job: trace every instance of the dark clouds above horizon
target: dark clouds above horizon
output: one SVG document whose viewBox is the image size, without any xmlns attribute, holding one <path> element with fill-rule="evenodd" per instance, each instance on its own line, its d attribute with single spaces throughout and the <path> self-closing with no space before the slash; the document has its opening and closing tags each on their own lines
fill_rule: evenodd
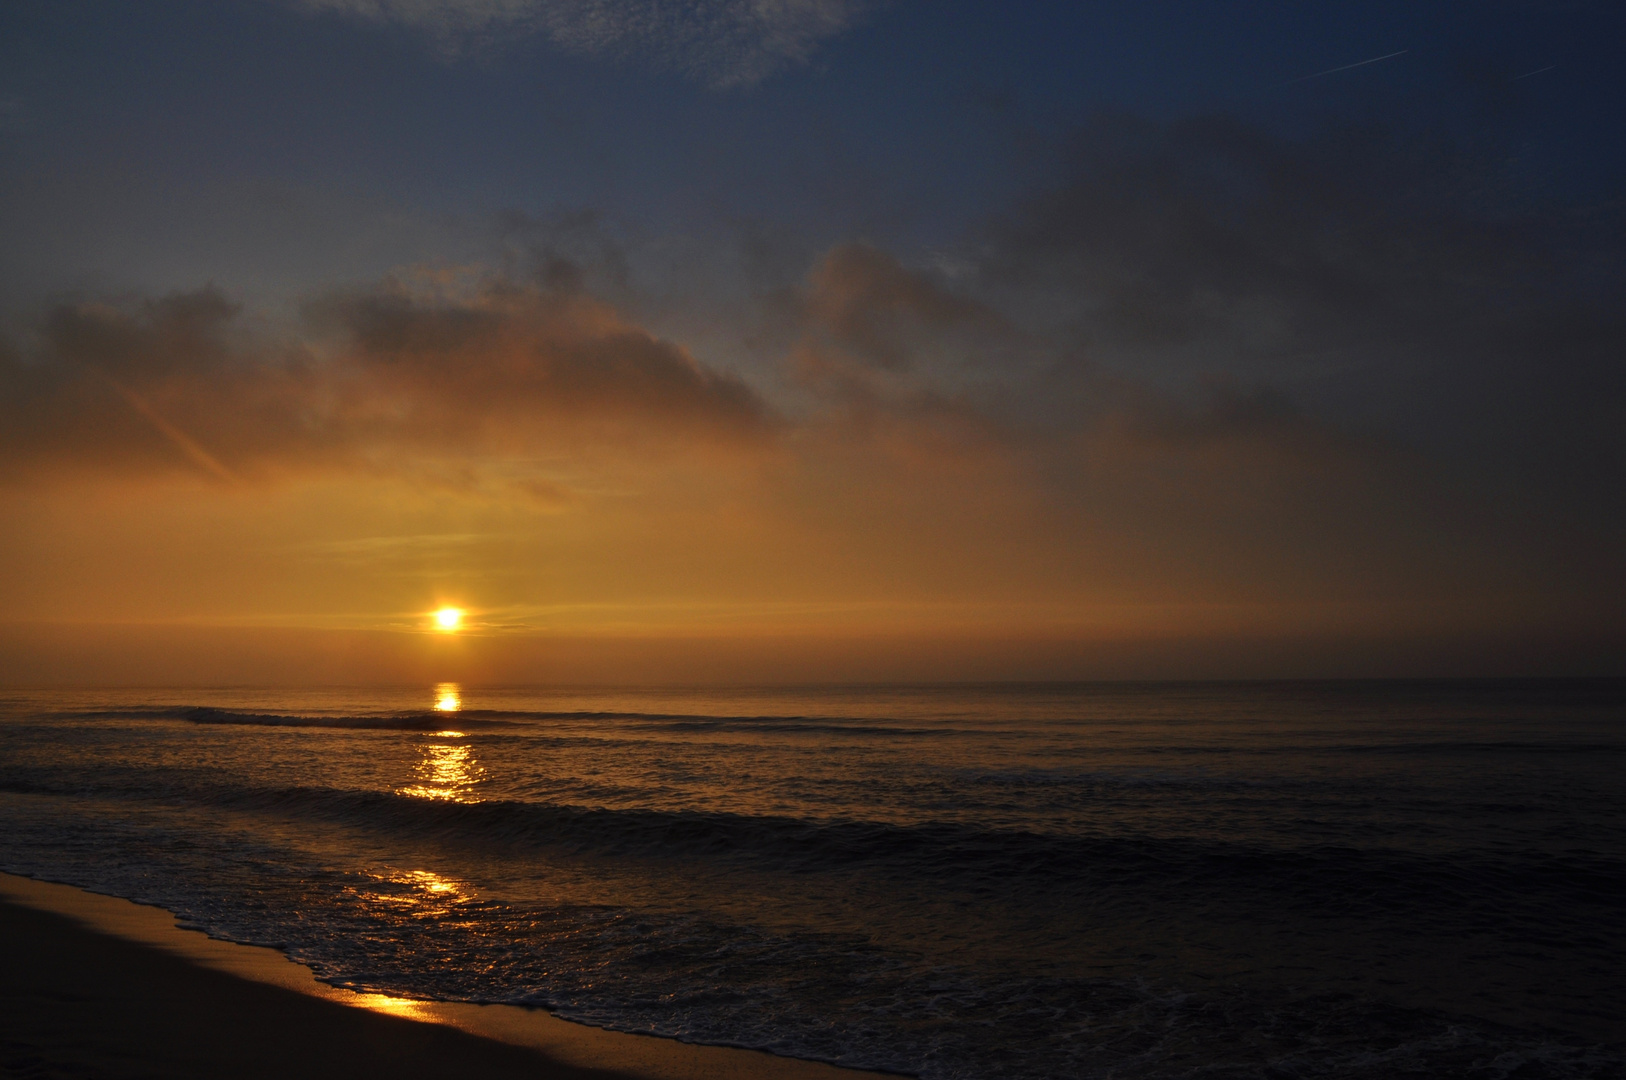
<svg viewBox="0 0 1626 1080">
<path fill-rule="evenodd" d="M 427 34 L 447 60 L 498 48 L 516 36 L 539 35 L 566 50 L 597 56 L 611 55 L 666 67 L 719 89 L 756 84 L 787 66 L 805 64 L 824 42 L 848 29 L 864 13 L 865 0 L 719 0 L 681 5 L 636 0 L 295 0 L 296 6 L 314 14 L 329 13 L 354 19 L 409 27 Z"/>
<path fill-rule="evenodd" d="M 715 589 L 737 567 L 734 597 L 1070 604 L 1080 620 L 1101 603 L 1359 604 L 1371 635 L 1495 620 L 1616 639 L 1626 588 L 1617 553 L 1626 539 L 1626 217 L 1619 150 L 1598 125 L 1623 84 L 1600 66 L 1597 35 L 1620 21 L 1605 5 L 1330 6 L 1318 14 L 1267 4 L 1223 18 L 1190 5 L 1026 11 L 1001 19 L 968 7 L 834 2 L 661 5 L 490 0 L 109 6 L 104 25 L 144 28 L 132 52 L 172 66 L 113 101 L 135 63 L 68 85 L 88 55 L 41 5 L 20 5 L 1 172 L 19 242 L 0 258 L 6 325 L 0 368 L 0 480 L 15 492 L 176 483 L 202 493 L 323 483 L 406 484 L 616 528 L 617 545 L 640 533 L 680 570 L 641 585 L 651 597 Z M 254 97 L 255 69 L 300 53 L 310 65 L 276 102 Z M 1284 99 L 1282 82 L 1403 49 L 1401 57 L 1303 82 Z M 171 37 L 187 28 L 217 31 L 208 50 Z M 215 83 L 230 115 L 189 93 Z"/>
</svg>

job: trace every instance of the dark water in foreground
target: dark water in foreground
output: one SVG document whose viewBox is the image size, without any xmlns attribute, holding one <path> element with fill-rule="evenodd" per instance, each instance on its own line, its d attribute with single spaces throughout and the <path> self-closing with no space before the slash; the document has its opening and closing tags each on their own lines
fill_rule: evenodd
<svg viewBox="0 0 1626 1080">
<path fill-rule="evenodd" d="M 538 1004 L 587 1023 L 937 1077 L 1626 1077 L 1626 682 L 1128 685 L 639 692 L 455 691 L 406 690 L 15 693 L 0 700 L 0 868 L 162 904 L 218 936 L 283 947 L 333 982 L 409 996 Z"/>
</svg>

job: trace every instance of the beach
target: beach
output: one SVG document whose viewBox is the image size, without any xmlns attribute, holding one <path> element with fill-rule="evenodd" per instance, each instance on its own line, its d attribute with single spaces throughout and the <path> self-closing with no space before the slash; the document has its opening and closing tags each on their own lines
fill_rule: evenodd
<svg viewBox="0 0 1626 1080">
<path fill-rule="evenodd" d="M 50 883 L 0 873 L 0 960 L 5 1004 L 0 1009 L 0 1075 L 8 1077 L 439 1077 L 468 1075 L 559 1080 L 676 1080 L 713 1076 L 738 1080 L 808 1080 L 863 1077 L 863 1073 L 731 1048 L 703 1047 L 568 1024 L 540 1011 L 500 1006 L 445 1005 L 334 989 L 274 950 L 223 942 L 178 927 L 166 911 Z"/>
<path fill-rule="evenodd" d="M 491 1077 L 545 1076 L 569 1079 L 621 1075 L 570 1068 L 528 1052 L 453 1030 L 356 1010 L 202 968 L 156 950 L 88 931 L 66 918 L 10 904 L 0 905 L 0 956 L 7 971 L 5 1008 L 0 1011 L 0 1058 L 7 1076 L 105 1076 L 241 1077 L 389 1075 L 407 1077 L 456 1075 L 465 1071 Z"/>
</svg>

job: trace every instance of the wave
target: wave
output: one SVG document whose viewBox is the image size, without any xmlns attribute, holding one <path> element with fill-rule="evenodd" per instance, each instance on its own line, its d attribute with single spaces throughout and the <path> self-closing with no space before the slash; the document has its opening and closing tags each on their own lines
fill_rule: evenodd
<svg viewBox="0 0 1626 1080">
<path fill-rule="evenodd" d="M 201 724 L 321 728 L 367 730 L 426 730 L 518 727 L 555 722 L 609 721 L 642 723 L 646 728 L 676 732 L 695 731 L 748 732 L 770 727 L 777 732 L 849 735 L 874 735 L 915 737 L 956 734 L 948 728 L 877 724 L 873 719 L 859 720 L 797 716 L 761 715 L 722 716 L 626 711 L 545 711 L 464 709 L 454 712 L 432 711 L 366 715 L 329 715 L 262 713 L 208 706 L 173 706 L 155 705 L 79 711 L 68 715 L 81 719 L 181 720 Z"/>
<path fill-rule="evenodd" d="M 73 715 L 86 719 L 180 720 L 203 725 L 229 725 L 397 731 L 436 731 L 448 729 L 496 729 L 517 727 L 521 725 L 499 713 L 427 711 L 376 715 L 323 715 L 260 713 L 206 706 L 152 706 L 79 712 Z"/>
<path fill-rule="evenodd" d="M 467 709 L 451 712 L 429 710 L 387 713 L 335 715 L 257 712 L 211 706 L 150 705 L 80 711 L 61 714 L 81 719 L 179 720 L 199 724 L 393 731 L 490 730 L 533 728 L 549 724 L 605 722 L 637 725 L 644 731 L 680 733 L 774 733 L 910 739 L 965 736 L 963 729 L 915 722 L 890 723 L 871 717 L 784 715 L 724 715 L 602 710 L 523 710 Z M 1626 755 L 1626 741 L 1516 739 L 1492 740 L 1466 738 L 1339 743 L 1287 742 L 1275 746 L 1189 742 L 1138 747 L 1136 752 L 1154 758 L 1295 756 L 1306 753 L 1392 756 L 1539 754 L 1566 755 Z"/>
<path fill-rule="evenodd" d="M 1187 838 L 1057 834 L 947 822 L 916 824 L 692 811 L 606 808 L 514 800 L 454 803 L 385 792 L 314 786 L 249 786 L 181 780 L 157 784 L 105 773 L 88 791 L 83 771 L 72 781 L 15 768 L 0 776 L 0 791 L 81 798 L 88 796 L 188 804 L 275 819 L 316 821 L 378 833 L 411 844 L 486 851 L 501 858 L 533 856 L 642 864 L 656 873 L 661 865 L 792 875 L 853 873 L 933 883 L 932 888 L 977 895 L 982 900 L 1062 893 L 1073 904 L 1141 903 L 1154 898 L 1183 903 L 1193 896 L 1238 913 L 1286 903 L 1324 916 L 1415 920 L 1419 931 L 1431 922 L 1499 934 L 1560 933 L 1554 923 L 1626 924 L 1626 861 L 1587 848 L 1562 851 L 1476 849 L 1443 857 L 1390 849 L 1316 845 L 1295 847 Z"/>
<path fill-rule="evenodd" d="M 199 724 L 354 729 L 366 730 L 435 731 L 451 728 L 466 729 L 504 728 L 517 726 L 513 721 L 467 713 L 427 712 L 380 716 L 312 716 L 251 713 L 207 707 L 192 707 L 176 711 L 175 718 Z"/>
<path fill-rule="evenodd" d="M 1479 740 L 1466 738 L 1458 740 L 1400 741 L 1395 742 L 1331 744 L 1310 749 L 1328 753 L 1390 755 L 1469 754 L 1562 754 L 1589 755 L 1626 753 L 1626 741 L 1606 742 L 1584 742 L 1572 740 Z M 1286 747 L 1273 751 L 1277 753 L 1303 752 L 1300 747 Z"/>
</svg>

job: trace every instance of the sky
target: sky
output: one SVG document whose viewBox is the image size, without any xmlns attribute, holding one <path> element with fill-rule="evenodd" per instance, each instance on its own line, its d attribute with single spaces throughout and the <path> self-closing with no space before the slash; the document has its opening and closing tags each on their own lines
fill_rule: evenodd
<svg viewBox="0 0 1626 1080">
<path fill-rule="evenodd" d="M 1626 674 L 1626 271 L 1625 12 L 1609 2 L 989 3 L 861 0 L 7 0 L 0 13 L 0 683 L 595 683 Z M 466 612 L 451 634 L 430 617 L 443 606 Z"/>
</svg>

